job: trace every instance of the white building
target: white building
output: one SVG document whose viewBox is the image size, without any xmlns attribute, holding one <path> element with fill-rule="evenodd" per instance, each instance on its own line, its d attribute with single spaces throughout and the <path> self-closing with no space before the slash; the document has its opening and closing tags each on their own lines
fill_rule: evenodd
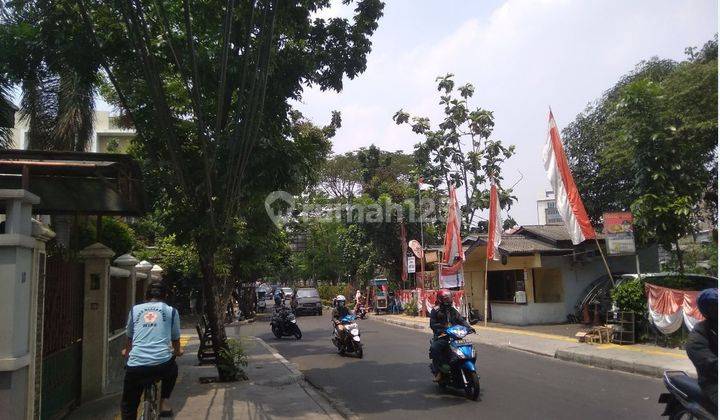
<svg viewBox="0 0 720 420">
<path fill-rule="evenodd" d="M 545 225 L 562 224 L 563 222 L 559 213 L 557 210 L 555 200 L 554 193 L 551 191 L 545 191 L 543 195 L 537 200 L 538 225 Z"/>
<path fill-rule="evenodd" d="M 121 153 L 126 151 L 130 144 L 130 140 L 136 135 L 135 130 L 129 130 L 119 127 L 117 123 L 116 117 L 110 116 L 109 111 L 96 111 L 95 115 L 94 130 L 87 151 L 99 153 L 112 152 Z M 27 121 L 21 119 L 19 113 L 15 113 L 15 126 L 13 130 L 14 149 L 27 149 L 27 134 L 28 128 Z"/>
</svg>

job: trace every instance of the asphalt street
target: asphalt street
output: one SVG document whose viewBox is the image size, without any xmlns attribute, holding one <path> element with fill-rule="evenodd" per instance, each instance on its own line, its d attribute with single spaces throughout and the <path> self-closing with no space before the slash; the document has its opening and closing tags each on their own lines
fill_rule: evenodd
<svg viewBox="0 0 720 420">
<path fill-rule="evenodd" d="M 297 318 L 304 335 L 301 341 L 291 338 L 275 339 L 266 319 L 241 327 L 241 334 L 258 336 L 273 346 L 290 361 L 296 363 L 312 384 L 321 388 L 362 419 L 449 419 L 453 418 L 520 419 L 658 419 L 663 408 L 656 401 L 665 388 L 660 380 L 641 376 L 583 366 L 523 352 L 480 345 L 476 347 L 478 355 L 477 367 L 480 378 L 481 396 L 478 402 L 467 400 L 459 394 L 441 393 L 431 377 L 427 353 L 430 336 L 423 332 L 390 325 L 369 319 L 359 321 L 365 354 L 363 359 L 339 356 L 331 342 L 331 325 L 329 313 L 319 316 L 305 316 Z"/>
</svg>

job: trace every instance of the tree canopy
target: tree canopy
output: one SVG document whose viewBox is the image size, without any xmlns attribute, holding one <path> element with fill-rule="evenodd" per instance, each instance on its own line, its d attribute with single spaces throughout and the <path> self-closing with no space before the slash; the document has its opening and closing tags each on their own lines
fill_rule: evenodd
<svg viewBox="0 0 720 420">
<path fill-rule="evenodd" d="M 489 184 L 493 179 L 499 186 L 501 206 L 508 210 L 515 199 L 512 195 L 512 189 L 508 187 L 502 188 L 501 184 L 502 178 L 501 165 L 514 154 L 514 146 L 504 146 L 502 141 L 491 138 L 495 123 L 493 112 L 479 107 L 473 108 L 469 102 L 475 91 L 474 85 L 467 83 L 456 88 L 453 74 L 436 77 L 438 91 L 440 95 L 439 105 L 443 106 L 444 118 L 433 131 L 429 118 L 413 116 L 401 109 L 392 116 L 396 124 L 408 124 L 413 132 L 423 136 L 424 140 L 416 145 L 414 154 L 417 171 L 416 175 L 437 189 L 444 185 L 446 191 L 452 186 L 463 189 L 464 203 L 461 207 L 463 219 L 463 231 L 469 231 L 478 227 L 480 211 L 489 208 Z"/>
<path fill-rule="evenodd" d="M 340 91 L 345 77 L 352 79 L 365 70 L 372 37 L 384 8 L 381 0 L 357 0 L 353 18 L 318 19 L 312 14 L 331 5 L 329 0 L 301 1 L 256 0 L 199 2 L 159 0 L 135 0 L 124 2 L 105 2 L 93 0 L 27 1 L 8 2 L 0 43 L 13 44 L 4 60 L 18 59 L 11 75 L 24 86 L 24 109 L 29 111 L 31 131 L 43 132 L 47 120 L 56 131 L 64 117 L 87 120 L 92 93 L 99 88 L 122 113 L 122 120 L 137 129 L 136 155 L 146 161 L 147 177 L 153 179 L 158 197 L 168 209 L 166 226 L 180 244 L 192 244 L 197 251 L 216 354 L 227 345 L 219 315 L 223 304 L 222 288 L 216 267 L 231 259 L 244 220 L 244 210 L 268 189 L 303 190 L 328 152 L 330 139 L 340 122 L 335 116 L 327 127 L 317 128 L 293 111 L 289 101 L 300 99 L 304 87 L 313 86 Z M 66 137 L 75 140 L 74 147 L 79 149 L 88 125 L 73 124 Z M 220 368 L 225 363 L 218 363 L 221 378 L 228 379 L 235 375 Z M 44 104 L 54 104 L 47 119 L 42 117 Z M 80 110 L 65 113 L 65 106 Z M 65 83 L 71 95 L 63 95 Z M 54 102 L 41 96 L 49 93 Z M 54 83 L 58 88 L 44 89 Z"/>
<path fill-rule="evenodd" d="M 637 235 L 641 243 L 656 241 L 669 250 L 682 237 L 693 232 L 701 222 L 717 223 L 717 37 L 699 49 L 688 48 L 686 61 L 677 62 L 655 58 L 641 63 L 581 114 L 562 132 L 571 167 L 589 214 L 597 225 L 605 211 L 632 211 L 636 221 Z"/>
</svg>

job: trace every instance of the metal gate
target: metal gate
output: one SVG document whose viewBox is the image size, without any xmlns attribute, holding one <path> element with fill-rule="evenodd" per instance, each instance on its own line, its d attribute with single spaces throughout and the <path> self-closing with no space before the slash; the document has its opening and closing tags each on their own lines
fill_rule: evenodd
<svg viewBox="0 0 720 420">
<path fill-rule="evenodd" d="M 47 266 L 44 299 L 42 385 L 41 419 L 50 419 L 60 417 L 70 408 L 78 403 L 80 398 L 82 349 L 83 322 L 84 272 L 83 263 L 64 261 L 59 255 L 47 258 Z"/>
</svg>

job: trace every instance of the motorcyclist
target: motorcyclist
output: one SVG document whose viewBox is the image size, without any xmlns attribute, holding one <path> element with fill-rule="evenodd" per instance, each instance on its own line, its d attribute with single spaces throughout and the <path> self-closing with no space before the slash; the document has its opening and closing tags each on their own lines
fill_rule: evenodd
<svg viewBox="0 0 720 420">
<path fill-rule="evenodd" d="M 344 317 L 350 314 L 350 311 L 346 305 L 346 299 L 344 295 L 338 295 L 334 300 L 334 306 L 332 312 L 332 319 L 334 326 L 336 335 L 339 335 L 344 329 L 341 320 Z"/>
<path fill-rule="evenodd" d="M 284 295 L 281 289 L 278 286 L 275 291 L 273 297 L 276 311 L 283 306 L 283 301 Z"/>
<path fill-rule="evenodd" d="M 707 397 L 717 406 L 718 400 L 718 354 L 717 350 L 718 340 L 717 330 L 718 324 L 718 292 L 717 288 L 703 290 L 698 296 L 697 301 L 698 308 L 705 320 L 698 322 L 690 333 L 686 345 L 686 349 L 688 356 L 696 367 L 699 385 Z"/>
<path fill-rule="evenodd" d="M 446 290 L 441 290 L 437 292 L 436 305 L 432 310 L 430 316 L 430 327 L 433 332 L 433 340 L 430 349 L 430 356 L 432 360 L 432 369 L 435 382 L 439 382 L 442 376 L 440 366 L 448 359 L 449 347 L 449 342 L 444 330 L 451 326 L 457 325 L 461 325 L 465 327 L 471 332 L 475 331 L 461 315 L 452 305 L 452 295 L 450 291 Z"/>
</svg>

